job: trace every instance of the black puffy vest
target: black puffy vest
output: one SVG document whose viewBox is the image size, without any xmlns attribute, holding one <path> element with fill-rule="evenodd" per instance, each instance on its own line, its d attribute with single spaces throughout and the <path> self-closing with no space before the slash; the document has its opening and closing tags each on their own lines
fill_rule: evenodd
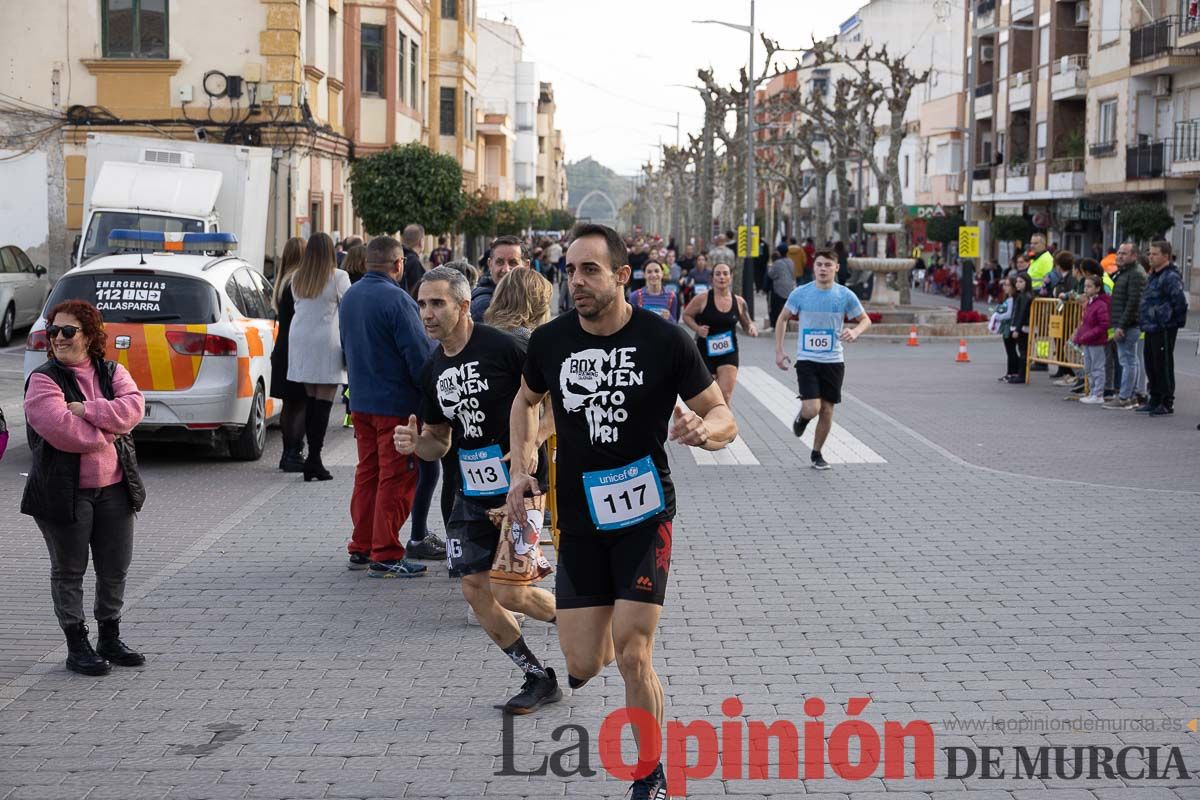
<svg viewBox="0 0 1200 800">
<path fill-rule="evenodd" d="M 20 508 L 22 513 L 44 520 L 63 524 L 75 522 L 75 501 L 79 482 L 80 454 L 61 451 L 52 446 L 28 424 L 26 430 L 32 461 Z M 139 512 L 144 504 L 146 493 L 138 468 L 132 436 L 118 436 L 113 443 L 124 474 L 123 482 L 129 494 L 132 511 Z M 86 401 L 72 370 L 53 360 L 49 360 L 30 373 L 47 375 L 60 387 L 67 403 Z M 112 380 L 117 364 L 113 361 L 97 360 L 92 362 L 99 379 L 100 391 L 106 399 L 114 399 Z"/>
</svg>

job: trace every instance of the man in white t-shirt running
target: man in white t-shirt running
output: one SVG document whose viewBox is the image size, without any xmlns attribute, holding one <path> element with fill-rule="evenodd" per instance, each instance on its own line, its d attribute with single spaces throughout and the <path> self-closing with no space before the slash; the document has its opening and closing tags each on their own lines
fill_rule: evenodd
<svg viewBox="0 0 1200 800">
<path fill-rule="evenodd" d="M 835 405 L 841 401 L 841 389 L 844 378 L 844 360 L 843 343 L 854 341 L 870 327 L 871 323 L 856 295 L 844 286 L 834 283 L 839 261 L 832 250 L 818 250 L 814 255 L 813 271 L 814 281 L 799 287 L 791 292 L 776 322 L 775 332 L 776 364 L 782 370 L 788 369 L 788 359 L 782 346 L 791 315 L 798 315 L 799 329 L 795 366 L 802 405 L 793 423 L 793 433 L 798 437 L 802 436 L 809 422 L 818 416 L 811 459 L 813 469 L 827 470 L 832 468 L 821 456 L 821 449 L 831 429 Z M 845 327 L 846 320 L 855 324 L 852 328 Z"/>
</svg>

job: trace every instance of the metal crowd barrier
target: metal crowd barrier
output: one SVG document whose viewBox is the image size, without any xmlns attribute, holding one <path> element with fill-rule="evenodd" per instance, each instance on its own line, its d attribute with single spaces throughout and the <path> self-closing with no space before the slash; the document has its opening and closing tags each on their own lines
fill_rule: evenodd
<svg viewBox="0 0 1200 800">
<path fill-rule="evenodd" d="M 547 450 L 549 461 L 548 493 L 546 507 L 551 517 L 551 530 L 553 545 L 556 551 L 558 550 L 560 532 L 556 490 L 557 484 L 556 452 L 557 442 L 557 434 L 552 434 L 547 441 Z"/>
<path fill-rule="evenodd" d="M 1083 305 L 1075 301 L 1064 301 L 1048 298 L 1035 298 L 1032 303 L 1030 319 L 1030 329 L 1025 378 L 1028 385 L 1032 364 L 1040 363 L 1083 370 L 1083 351 L 1069 341 L 1081 322 Z"/>
</svg>

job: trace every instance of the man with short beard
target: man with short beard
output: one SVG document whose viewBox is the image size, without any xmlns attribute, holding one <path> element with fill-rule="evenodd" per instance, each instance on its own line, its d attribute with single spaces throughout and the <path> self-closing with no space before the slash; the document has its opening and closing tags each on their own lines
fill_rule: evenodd
<svg viewBox="0 0 1200 800">
<path fill-rule="evenodd" d="M 573 690 L 581 687 L 615 658 L 625 683 L 625 705 L 649 712 L 662 724 L 665 696 L 653 668 L 653 645 L 668 577 L 676 499 L 665 449 L 669 426 L 671 440 L 712 451 L 724 448 L 737 434 L 736 422 L 692 341 L 683 329 L 653 313 L 630 305 L 624 293 L 632 274 L 625 245 L 615 231 L 602 225 L 581 224 L 573 231 L 567 254 L 567 274 L 576 309 L 534 330 L 529 343 L 521 388 L 513 404 L 511 423 L 511 476 L 507 511 L 513 520 L 525 521 L 527 496 L 542 491 L 532 475 L 539 409 L 545 395 L 550 394 L 558 440 L 556 459 L 559 538 L 556 596 L 559 635 Z M 640 752 L 633 800 L 659 800 L 666 797 L 665 776 L 655 754 Z M 683 397 L 688 409 L 676 404 Z"/>
<path fill-rule="evenodd" d="M 482 322 L 486 311 L 490 305 L 497 284 L 511 269 L 530 268 L 530 258 L 527 246 L 517 236 L 505 235 L 497 238 L 493 241 L 489 250 L 488 265 L 488 273 L 482 277 L 471 294 L 470 313 L 474 322 Z"/>
</svg>

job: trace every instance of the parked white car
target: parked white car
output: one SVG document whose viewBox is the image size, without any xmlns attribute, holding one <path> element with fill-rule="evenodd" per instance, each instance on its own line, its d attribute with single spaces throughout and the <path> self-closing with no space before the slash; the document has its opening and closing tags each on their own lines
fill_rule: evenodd
<svg viewBox="0 0 1200 800">
<path fill-rule="evenodd" d="M 11 245 L 0 247 L 0 346 L 7 346 L 12 341 L 14 330 L 32 325 L 39 317 L 50 291 L 50 283 L 44 266 L 34 265 L 22 249 Z"/>
</svg>

